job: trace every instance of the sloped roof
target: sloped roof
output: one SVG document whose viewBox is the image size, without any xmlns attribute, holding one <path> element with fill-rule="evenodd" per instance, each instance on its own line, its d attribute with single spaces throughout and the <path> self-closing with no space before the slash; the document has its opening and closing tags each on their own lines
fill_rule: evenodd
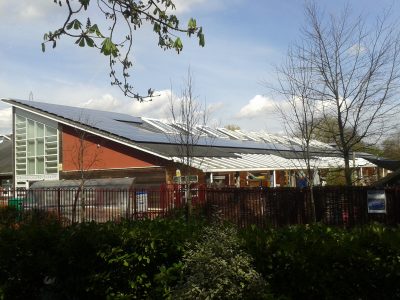
<svg viewBox="0 0 400 300">
<path fill-rule="evenodd" d="M 142 119 L 138 117 L 134 117 L 126 114 L 96 110 L 41 102 L 11 99 L 3 99 L 1 100 L 19 108 L 44 115 L 49 117 L 85 128 L 91 128 L 124 140 L 134 143 L 143 143 L 172 144 L 175 139 L 169 137 L 164 133 L 151 131 L 143 125 Z M 284 151 L 296 149 L 300 151 L 299 147 L 290 147 L 280 144 L 271 144 L 263 142 L 234 140 L 218 138 L 201 137 L 196 145 L 203 146 L 207 146 L 212 145 L 218 147 L 245 148 L 250 149 L 272 149 Z"/>
<path fill-rule="evenodd" d="M 152 127 L 141 118 L 119 113 L 67 106 L 40 102 L 10 99 L 3 99 L 3 101 L 21 109 L 46 117 L 67 125 L 90 131 L 101 136 L 159 156 L 168 159 L 179 161 L 176 143 L 177 139 Z M 297 168 L 302 166 L 301 147 L 277 142 L 272 142 L 244 140 L 235 140 L 224 138 L 201 137 L 198 142 L 193 148 L 193 152 L 195 167 L 209 172 L 221 170 L 263 170 Z M 335 150 L 327 147 L 320 147 L 313 150 L 314 165 L 320 168 L 339 167 L 343 165 L 343 160 L 339 158 L 340 154 Z M 359 157 L 355 166 L 372 166 L 374 165 Z"/>
<path fill-rule="evenodd" d="M 307 167 L 305 160 L 298 158 L 285 158 L 276 154 L 235 153 L 232 157 L 194 157 L 192 166 L 205 172 L 239 171 L 285 170 L 290 169 L 294 170 L 299 169 L 306 169 Z M 310 164 L 314 168 L 321 169 L 340 168 L 344 168 L 344 162 L 343 158 L 337 157 L 314 156 Z M 356 158 L 354 161 L 356 167 L 374 167 L 375 165 L 362 158 Z M 180 162 L 180 158 L 175 156 L 173 161 Z"/>
<path fill-rule="evenodd" d="M 13 171 L 12 149 L 12 144 L 13 146 L 12 140 L 11 140 L 7 138 L 1 138 L 0 136 L 0 175 L 12 175 Z"/>
</svg>

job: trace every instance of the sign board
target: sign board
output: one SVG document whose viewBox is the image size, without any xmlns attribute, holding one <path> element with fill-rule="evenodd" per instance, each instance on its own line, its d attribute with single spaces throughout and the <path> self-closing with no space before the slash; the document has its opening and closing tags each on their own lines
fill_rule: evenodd
<svg viewBox="0 0 400 300">
<path fill-rule="evenodd" d="M 188 176 L 175 176 L 173 177 L 173 181 L 174 183 L 183 184 L 188 182 L 193 183 L 197 183 L 198 181 L 198 176 L 196 175 L 192 175 Z"/>
<path fill-rule="evenodd" d="M 368 213 L 386 213 L 386 198 L 385 191 L 383 190 L 371 190 L 367 191 L 367 201 Z"/>
<path fill-rule="evenodd" d="M 148 203 L 147 192 L 136 192 L 136 212 L 147 212 L 148 208 Z"/>
</svg>

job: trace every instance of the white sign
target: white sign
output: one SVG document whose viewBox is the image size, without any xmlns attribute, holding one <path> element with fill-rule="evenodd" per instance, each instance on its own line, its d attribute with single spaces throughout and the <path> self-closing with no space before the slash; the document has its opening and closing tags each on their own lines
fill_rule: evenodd
<svg viewBox="0 0 400 300">
<path fill-rule="evenodd" d="M 16 175 L 16 182 L 23 181 L 32 181 L 51 180 L 59 180 L 59 174 L 57 173 L 53 174 L 35 175 Z"/>
<path fill-rule="evenodd" d="M 385 191 L 383 190 L 371 190 L 367 191 L 367 199 L 368 213 L 386 213 L 386 198 Z"/>
<path fill-rule="evenodd" d="M 148 208 L 148 203 L 147 192 L 136 192 L 136 212 L 147 212 Z"/>
<path fill-rule="evenodd" d="M 191 183 L 197 183 L 198 181 L 198 176 L 196 175 L 191 175 L 189 176 L 175 176 L 173 177 L 173 181 L 174 183 L 183 184 L 188 182 L 189 181 Z"/>
</svg>

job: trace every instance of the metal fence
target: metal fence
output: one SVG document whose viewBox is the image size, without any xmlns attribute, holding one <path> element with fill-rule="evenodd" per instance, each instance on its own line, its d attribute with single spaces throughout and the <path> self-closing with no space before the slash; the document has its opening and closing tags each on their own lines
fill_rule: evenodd
<svg viewBox="0 0 400 300">
<path fill-rule="evenodd" d="M 22 213 L 28 213 L 35 210 L 45 211 L 55 216 L 61 221 L 65 223 L 92 221 L 100 222 L 162 217 L 166 216 L 176 209 L 183 208 L 188 197 L 188 193 L 178 185 L 171 185 L 153 189 L 131 189 L 127 190 L 105 189 L 32 189 L 28 190 L 20 189 L 13 191 L 9 190 L 0 192 L 0 205 L 7 205 L 16 207 Z M 210 218 L 217 216 L 221 219 L 232 222 L 242 227 L 254 224 L 261 227 L 272 226 L 276 227 L 294 224 L 307 224 L 312 222 L 312 209 L 310 193 L 310 189 L 286 188 L 268 188 L 264 189 L 254 188 L 232 188 L 218 189 L 199 186 L 191 188 L 191 196 L 193 207 L 199 207 Z M 385 200 L 385 213 L 369 213 L 367 203 L 368 199 L 367 194 L 371 188 L 365 187 L 320 187 L 313 190 L 315 204 L 316 220 L 329 225 L 350 226 L 365 224 L 373 221 L 377 221 L 390 225 L 400 224 L 400 188 L 388 188 L 384 190 Z"/>
<path fill-rule="evenodd" d="M 165 216 L 175 210 L 184 206 L 187 193 L 186 191 L 175 186 L 163 186 L 158 189 L 81 189 L 77 188 L 73 189 L 21 189 L 4 191 L 0 193 L 0 206 L 14 206 L 21 214 L 25 214 L 35 211 L 44 211 L 55 216 L 64 223 L 88 222 L 93 221 L 98 222 L 129 220 L 148 218 L 152 219 Z M 204 189 L 192 188 L 192 195 L 193 203 L 195 206 L 204 202 Z"/>
<path fill-rule="evenodd" d="M 254 224 L 263 227 L 270 226 L 277 227 L 298 224 L 308 224 L 313 222 L 313 212 L 311 200 L 311 194 L 309 189 L 289 188 L 245 189 L 230 189 L 207 190 L 207 208 L 209 215 L 217 213 L 223 220 L 228 220 L 242 227 Z M 350 227 L 365 224 L 376 221 L 389 225 L 395 225 L 400 224 L 400 187 L 384 189 L 385 201 L 385 213 L 368 213 L 368 191 L 373 190 L 369 187 L 319 187 L 313 189 L 316 221 L 329 225 L 343 226 Z"/>
</svg>

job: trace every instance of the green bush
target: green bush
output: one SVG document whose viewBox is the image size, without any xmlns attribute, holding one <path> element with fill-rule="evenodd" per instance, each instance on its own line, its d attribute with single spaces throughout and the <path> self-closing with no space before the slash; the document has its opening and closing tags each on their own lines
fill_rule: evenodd
<svg viewBox="0 0 400 300">
<path fill-rule="evenodd" d="M 205 229 L 200 239 L 187 244 L 187 250 L 183 256 L 182 278 L 181 282 L 175 287 L 172 293 L 172 299 L 267 299 L 267 286 L 260 274 L 253 269 L 251 257 L 241 250 L 241 243 L 234 228 L 225 226 L 212 226 Z"/>
<path fill-rule="evenodd" d="M 57 258 L 56 255 L 59 241 L 58 237 L 62 232 L 62 227 L 55 223 L 44 224 L 20 224 L 17 226 L 4 227 L 0 229 L 0 289 L 5 299 L 34 299 L 41 294 L 42 289 L 45 285 L 44 280 L 51 277 L 54 270 L 54 262 Z"/>
<path fill-rule="evenodd" d="M 32 211 L 15 222 L 18 213 L 12 209 L 0 211 L 0 299 L 178 299 L 206 298 L 213 299 L 257 299 L 268 298 L 270 293 L 279 299 L 400 299 L 400 228 L 385 228 L 376 224 L 348 230 L 319 225 L 305 226 L 295 226 L 279 229 L 261 229 L 253 227 L 240 231 L 239 236 L 233 227 L 219 225 L 206 227 L 203 221 L 193 218 L 189 224 L 181 216 L 174 219 L 146 220 L 122 223 L 85 223 L 63 228 L 53 216 Z"/>
<path fill-rule="evenodd" d="M 388 228 L 375 224 L 354 229 L 349 231 L 320 225 L 306 226 L 295 226 L 275 230 L 271 229 L 263 230 L 253 227 L 241 233 L 246 241 L 247 251 L 254 257 L 256 268 L 271 285 L 271 289 L 274 294 L 294 299 L 399 299 L 400 293 L 400 230 Z"/>
<path fill-rule="evenodd" d="M 158 299 L 168 292 L 170 285 L 175 285 L 178 279 L 171 271 L 179 262 L 183 254 L 185 242 L 191 240 L 202 227 L 201 221 L 188 224 L 181 218 L 173 220 L 146 220 L 120 224 L 109 223 L 101 224 L 90 223 L 78 224 L 64 228 L 56 222 L 49 220 L 39 222 L 35 216 L 16 226 L 4 227 L 0 229 L 0 295 L 6 299 L 40 299 L 44 298 L 75 299 L 136 298 L 140 299 L 148 297 Z"/>
<path fill-rule="evenodd" d="M 181 218 L 173 220 L 169 219 L 145 220 L 141 221 L 122 227 L 120 243 L 114 247 L 107 247 L 97 254 L 107 266 L 106 271 L 97 274 L 95 280 L 94 289 L 98 291 L 98 288 L 103 286 L 108 288 L 103 292 L 110 297 L 114 298 L 133 298 L 142 299 L 148 297 L 158 299 L 169 294 L 170 285 L 176 284 L 178 277 L 173 270 L 178 266 L 184 252 L 184 243 L 196 238 L 196 234 L 202 227 L 202 222 L 195 222 L 188 224 Z"/>
<path fill-rule="evenodd" d="M 0 207 L 0 229 L 2 229 L 4 227 L 9 227 L 15 225 L 16 221 L 17 223 L 20 215 L 20 213 L 16 207 L 8 206 L 4 206 L 6 207 Z"/>
</svg>

